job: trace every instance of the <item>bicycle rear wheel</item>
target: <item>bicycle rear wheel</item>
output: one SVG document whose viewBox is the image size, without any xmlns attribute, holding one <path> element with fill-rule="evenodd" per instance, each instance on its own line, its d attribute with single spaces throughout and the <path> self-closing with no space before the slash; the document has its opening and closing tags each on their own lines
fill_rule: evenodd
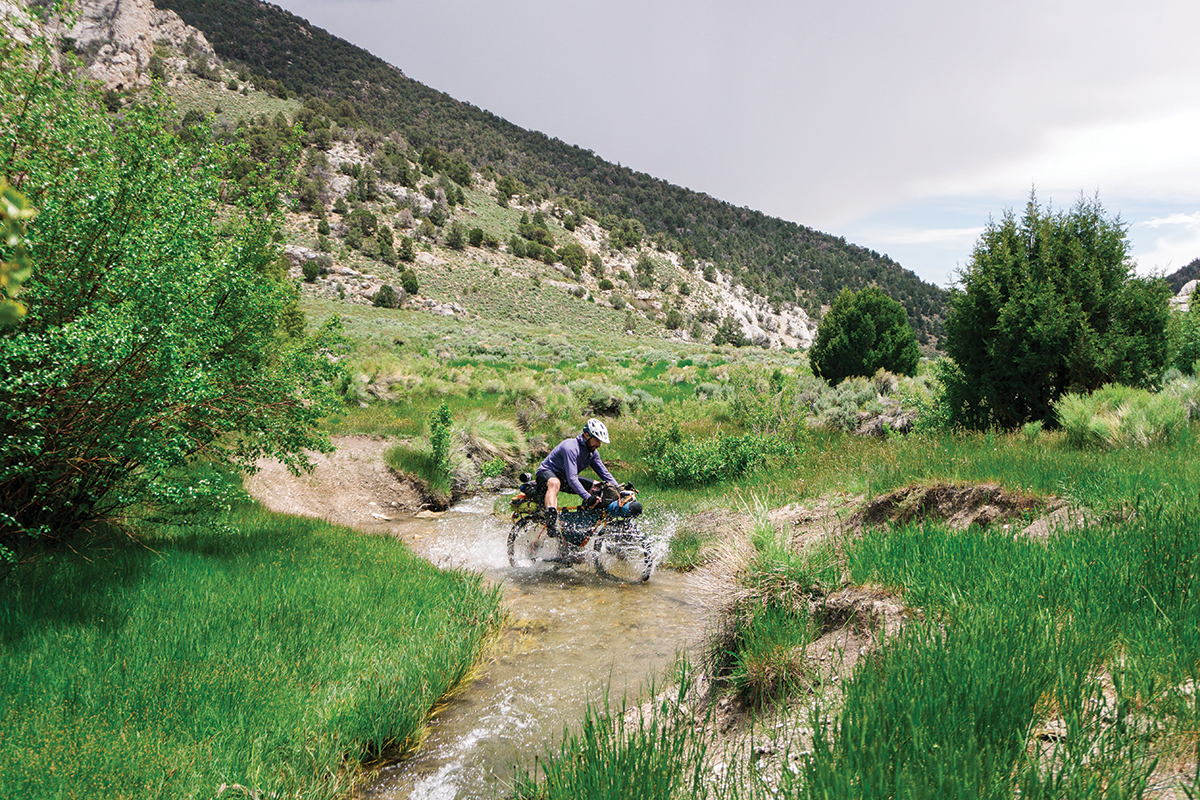
<svg viewBox="0 0 1200 800">
<path fill-rule="evenodd" d="M 628 583 L 640 583 L 648 580 L 653 568 L 653 560 L 648 544 L 640 532 L 636 532 L 607 534 L 597 537 L 595 545 L 597 574 L 608 579 Z"/>
<path fill-rule="evenodd" d="M 560 547 L 559 540 L 550 538 L 544 525 L 536 522 L 529 521 L 513 524 L 508 535 L 507 550 L 510 567 L 530 567 L 539 562 L 549 561 L 558 556 Z"/>
</svg>

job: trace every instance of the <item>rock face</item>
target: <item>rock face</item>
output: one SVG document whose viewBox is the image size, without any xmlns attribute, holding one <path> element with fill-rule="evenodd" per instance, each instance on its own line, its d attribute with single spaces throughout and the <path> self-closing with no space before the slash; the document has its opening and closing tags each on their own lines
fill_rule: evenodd
<svg viewBox="0 0 1200 800">
<path fill-rule="evenodd" d="M 105 89 L 125 90 L 150 84 L 149 65 L 156 44 L 162 44 L 191 53 L 193 57 L 205 58 L 211 67 L 217 64 L 216 54 L 202 32 L 185 24 L 175 12 L 157 10 L 149 0 L 82 0 L 78 7 L 79 16 L 71 29 L 59 31 L 60 35 L 74 40 L 78 51 L 84 55 L 89 75 L 103 84 Z"/>
<path fill-rule="evenodd" d="M 1200 284 L 1199 280 L 1191 280 L 1184 285 L 1176 296 L 1170 299 L 1173 308 L 1183 312 L 1189 312 L 1192 294 Z"/>
</svg>

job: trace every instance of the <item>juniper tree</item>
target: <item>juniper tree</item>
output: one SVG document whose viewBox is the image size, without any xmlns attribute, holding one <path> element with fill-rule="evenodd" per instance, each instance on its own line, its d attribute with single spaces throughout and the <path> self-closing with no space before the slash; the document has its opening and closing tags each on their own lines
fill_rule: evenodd
<svg viewBox="0 0 1200 800">
<path fill-rule="evenodd" d="M 990 222 L 979 240 L 951 298 L 946 328 L 946 349 L 954 364 L 943 376 L 952 413 L 957 421 L 971 427 L 1013 427 L 1035 420 L 1053 423 L 1053 403 L 1065 393 L 1088 393 L 1110 382 L 1147 387 L 1160 375 L 1168 357 L 1168 286 L 1160 279 L 1145 279 L 1134 276 L 1126 225 L 1118 218 L 1108 218 L 1098 200 L 1081 198 L 1068 212 L 1043 209 L 1032 195 L 1020 220 L 1010 209 L 998 222 Z"/>
<path fill-rule="evenodd" d="M 877 287 L 867 287 L 859 292 L 844 288 L 820 323 L 817 337 L 809 352 L 809 360 L 814 373 L 835 385 L 850 376 L 870 376 L 880 369 L 910 375 L 915 374 L 920 355 L 915 335 L 908 323 L 904 308 Z"/>
</svg>

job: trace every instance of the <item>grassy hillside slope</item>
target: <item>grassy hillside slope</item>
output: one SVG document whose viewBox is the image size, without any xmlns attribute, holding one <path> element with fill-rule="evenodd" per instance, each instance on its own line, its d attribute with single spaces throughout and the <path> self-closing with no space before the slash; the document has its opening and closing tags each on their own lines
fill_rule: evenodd
<svg viewBox="0 0 1200 800">
<path fill-rule="evenodd" d="M 253 0 L 157 0 L 160 7 L 172 9 L 205 33 L 221 57 L 242 63 L 264 79 L 275 80 L 294 93 L 315 94 L 332 103 L 348 102 L 360 119 L 382 131 L 399 131 L 413 147 L 431 146 L 460 155 L 477 169 L 489 166 L 520 181 L 545 196 L 570 196 L 594 210 L 597 219 L 610 215 L 641 220 L 650 235 L 668 248 L 713 261 L 750 289 L 775 301 L 798 301 L 813 315 L 842 289 L 877 284 L 905 306 L 911 323 L 921 339 L 940 339 L 945 293 L 885 256 L 820 231 L 730 204 L 605 161 L 590 151 L 518 127 L 497 116 L 418 83 L 375 56 L 275 6 Z"/>
</svg>

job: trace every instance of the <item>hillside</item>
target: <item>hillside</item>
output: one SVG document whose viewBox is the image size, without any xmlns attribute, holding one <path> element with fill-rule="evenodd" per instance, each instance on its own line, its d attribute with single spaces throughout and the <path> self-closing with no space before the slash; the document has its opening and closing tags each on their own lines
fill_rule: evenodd
<svg viewBox="0 0 1200 800">
<path fill-rule="evenodd" d="M 1197 258 L 1192 261 L 1178 270 L 1164 277 L 1174 293 L 1178 293 L 1187 282 L 1200 278 L 1200 258 Z"/>
<path fill-rule="evenodd" d="M 657 249 L 678 252 L 685 261 L 710 262 L 716 270 L 773 304 L 794 302 L 815 318 L 842 288 L 877 284 L 904 305 L 921 342 L 935 347 L 941 335 L 945 293 L 884 256 L 798 224 L 766 216 L 604 161 L 593 153 L 539 133 L 521 129 L 503 119 L 409 79 L 399 69 L 273 5 L 252 0 L 159 0 L 158 6 L 176 11 L 186 22 L 202 30 L 220 57 L 245 66 L 259 85 L 284 87 L 286 93 L 320 97 L 345 125 L 374 128 L 383 135 L 396 131 L 413 150 L 432 147 L 461 159 L 473 169 L 517 181 L 533 202 L 555 200 L 599 221 L 637 220 Z"/>
</svg>

